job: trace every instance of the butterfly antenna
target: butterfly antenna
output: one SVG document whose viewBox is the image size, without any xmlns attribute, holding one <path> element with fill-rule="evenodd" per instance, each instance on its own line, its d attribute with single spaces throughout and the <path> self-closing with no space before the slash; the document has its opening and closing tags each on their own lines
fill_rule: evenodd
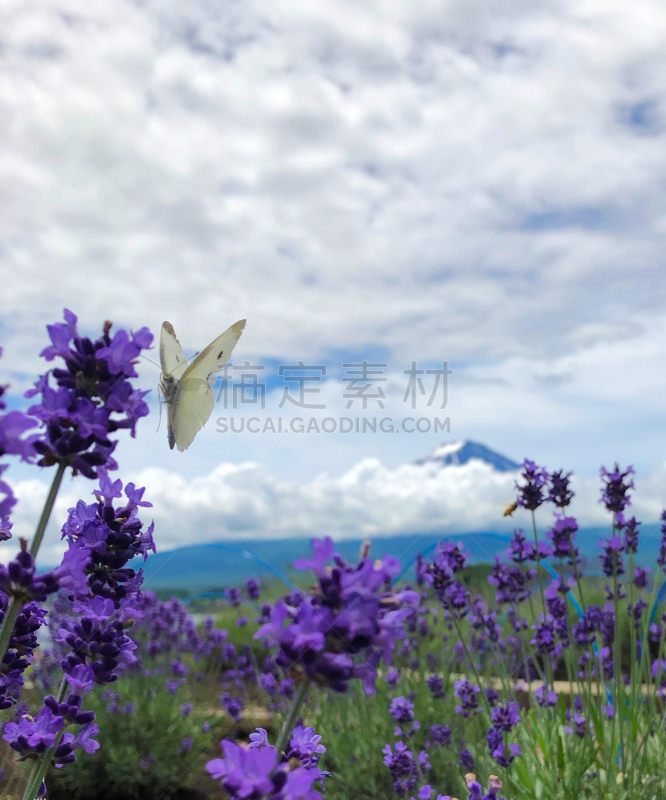
<svg viewBox="0 0 666 800">
<path fill-rule="evenodd" d="M 162 368 L 160 365 L 153 361 L 149 358 L 142 354 L 141 353 L 139 357 L 144 359 L 152 364 L 156 366 L 160 369 L 161 372 Z"/>
</svg>

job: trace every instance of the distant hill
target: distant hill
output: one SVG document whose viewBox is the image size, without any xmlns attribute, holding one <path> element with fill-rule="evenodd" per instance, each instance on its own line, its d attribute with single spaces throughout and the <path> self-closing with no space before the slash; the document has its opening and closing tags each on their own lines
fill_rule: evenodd
<svg viewBox="0 0 666 800">
<path fill-rule="evenodd" d="M 249 577 L 269 578 L 277 574 L 287 578 L 293 575 L 292 565 L 296 559 L 310 554 L 309 540 L 301 538 L 270 541 L 255 541 L 244 544 L 218 543 L 188 546 L 177 550 L 151 555 L 145 565 L 145 587 L 151 589 L 178 589 L 202 591 L 210 588 L 237 585 Z M 462 543 L 470 554 L 472 563 L 492 562 L 496 554 L 503 554 L 507 546 L 507 536 L 485 531 L 458 535 L 426 534 L 415 533 L 374 539 L 371 545 L 371 555 L 378 558 L 388 553 L 399 558 L 404 567 L 409 567 L 418 552 L 432 552 L 437 542 L 443 539 Z M 609 528 L 586 528 L 579 532 L 577 539 L 585 569 L 595 571 L 599 570 L 598 549 L 599 538 L 609 536 Z M 660 541 L 659 525 L 642 525 L 637 564 L 650 566 L 654 575 L 657 568 L 655 563 Z M 358 558 L 363 539 L 338 541 L 335 548 L 346 560 L 353 561 Z M 409 569 L 408 576 L 413 576 L 413 570 Z"/>
<path fill-rule="evenodd" d="M 299 537 L 267 541 L 254 539 L 243 542 L 237 540 L 190 546 L 151 555 L 144 566 L 146 589 L 183 590 L 191 593 L 238 585 L 249 577 L 289 579 L 293 574 L 293 562 L 310 554 L 310 539 Z M 413 562 L 418 552 L 430 553 L 441 539 L 462 542 L 470 555 L 472 563 L 492 562 L 496 555 L 505 553 L 508 542 L 508 535 L 490 531 L 481 531 L 461 534 L 421 533 L 417 531 L 386 537 L 377 537 L 371 543 L 371 555 L 377 558 L 389 553 L 399 558 L 406 571 L 406 577 L 413 578 Z M 521 469 L 518 463 L 478 442 L 464 440 L 438 446 L 430 453 L 414 462 L 418 465 L 436 464 L 442 468 L 459 467 L 475 459 L 490 465 L 500 473 Z M 576 539 L 586 569 L 596 572 L 599 568 L 598 538 L 609 536 L 609 527 L 581 529 Z M 659 525 L 641 525 L 639 553 L 635 563 L 657 569 L 655 562 L 661 537 Z M 363 540 L 359 538 L 336 542 L 337 551 L 348 561 L 357 561 Z"/>
<path fill-rule="evenodd" d="M 299 558 L 308 556 L 311 551 L 308 539 L 299 538 L 268 541 L 255 541 L 244 544 L 218 543 L 190 546 L 175 550 L 151 555 L 144 566 L 146 588 L 204 588 L 235 585 L 249 577 L 258 576 L 267 578 L 277 573 L 287 578 L 292 574 L 292 564 Z M 414 559 L 416 554 L 434 546 L 442 539 L 442 535 L 418 534 L 378 538 L 371 542 L 371 555 L 378 558 L 390 553 L 399 558 L 404 566 Z M 482 532 L 449 538 L 463 540 L 474 561 L 491 561 L 495 554 L 507 546 L 502 537 L 494 533 Z M 336 550 L 348 561 L 357 561 L 364 539 L 336 541 Z"/>
<path fill-rule="evenodd" d="M 519 464 L 481 444 L 470 440 L 464 440 L 459 442 L 444 444 L 436 448 L 429 454 L 415 461 L 416 465 L 435 463 L 445 466 L 457 466 L 462 465 L 473 459 L 477 459 L 489 464 L 498 471 L 505 472 L 521 469 Z"/>
</svg>

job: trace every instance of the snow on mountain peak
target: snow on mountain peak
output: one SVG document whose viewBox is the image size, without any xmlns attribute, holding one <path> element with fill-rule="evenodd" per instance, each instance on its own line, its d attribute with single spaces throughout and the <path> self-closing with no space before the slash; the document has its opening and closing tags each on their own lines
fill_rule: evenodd
<svg viewBox="0 0 666 800">
<path fill-rule="evenodd" d="M 458 442 L 446 443 L 439 446 L 426 456 L 413 462 L 418 465 L 437 463 L 443 466 L 460 466 L 473 459 L 477 459 L 489 464 L 497 471 L 504 472 L 516 470 L 520 468 L 519 464 L 479 443 L 469 440 L 464 440 Z"/>
</svg>

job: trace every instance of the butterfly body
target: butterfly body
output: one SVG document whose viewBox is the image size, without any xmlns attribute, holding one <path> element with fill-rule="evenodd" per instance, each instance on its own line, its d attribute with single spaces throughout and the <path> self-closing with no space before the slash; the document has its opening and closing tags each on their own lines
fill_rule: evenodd
<svg viewBox="0 0 666 800">
<path fill-rule="evenodd" d="M 180 452 L 187 449 L 214 409 L 214 397 L 212 389 L 208 382 L 210 376 L 221 369 L 227 361 L 245 326 L 245 320 L 241 320 L 229 328 L 198 355 L 189 365 L 171 324 L 167 322 L 163 323 L 160 342 L 160 357 L 162 372 L 160 386 L 167 408 L 168 443 L 172 450 L 175 445 Z"/>
</svg>

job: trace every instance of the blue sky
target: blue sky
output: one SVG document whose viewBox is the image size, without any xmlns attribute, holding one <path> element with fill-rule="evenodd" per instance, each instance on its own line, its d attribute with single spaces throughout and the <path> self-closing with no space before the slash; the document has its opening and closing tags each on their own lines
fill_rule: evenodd
<svg viewBox="0 0 666 800">
<path fill-rule="evenodd" d="M 402 371 L 410 364 L 450 363 L 450 439 L 472 437 L 517 460 L 529 455 L 553 468 L 572 467 L 592 488 L 599 463 L 616 460 L 637 465 L 647 520 L 666 502 L 660 483 L 665 457 L 666 273 L 664 263 L 666 176 L 666 10 L 657 0 L 560 2 L 367 2 L 275 0 L 237 4 L 213 2 L 45 1 L 35 6 L 18 0 L 7 5 L 0 54 L 1 147 L 0 330 L 4 351 L 0 372 L 19 394 L 39 371 L 46 324 L 71 307 L 91 333 L 106 319 L 132 328 L 172 321 L 188 353 L 197 351 L 239 317 L 249 321 L 233 358 L 270 367 L 301 360 L 330 367 L 325 391 L 340 400 L 340 364 L 365 358 L 386 363 L 392 415 L 400 417 Z M 479 476 L 455 501 L 455 487 L 415 474 L 408 479 L 438 497 L 427 513 L 413 497 L 400 468 L 448 438 L 436 435 L 320 436 L 220 435 L 211 421 L 186 454 L 170 453 L 156 418 L 145 422 L 137 442 L 121 444 L 123 475 L 146 482 L 157 495 L 175 475 L 189 491 L 194 484 L 223 493 L 251 461 L 257 467 L 234 523 L 252 519 L 252 535 L 306 533 L 347 493 L 377 504 L 367 525 L 381 532 L 423 524 L 424 515 L 442 527 L 454 508 L 458 528 L 493 524 L 494 506 L 478 517 L 469 506 L 511 490 Z M 27 526 L 41 476 L 14 468 Z M 386 484 L 408 505 L 397 516 L 367 484 L 366 460 L 374 460 L 374 485 Z M 164 542 L 172 547 L 187 536 L 165 518 Z M 142 385 L 155 388 L 158 370 L 148 363 L 141 370 Z M 274 411 L 282 390 L 274 373 L 266 385 Z M 171 512 L 197 515 L 203 511 L 192 498 Z M 206 536 L 232 536 L 217 515 Z M 331 533 L 345 536 L 355 519 L 350 517 Z"/>
</svg>

